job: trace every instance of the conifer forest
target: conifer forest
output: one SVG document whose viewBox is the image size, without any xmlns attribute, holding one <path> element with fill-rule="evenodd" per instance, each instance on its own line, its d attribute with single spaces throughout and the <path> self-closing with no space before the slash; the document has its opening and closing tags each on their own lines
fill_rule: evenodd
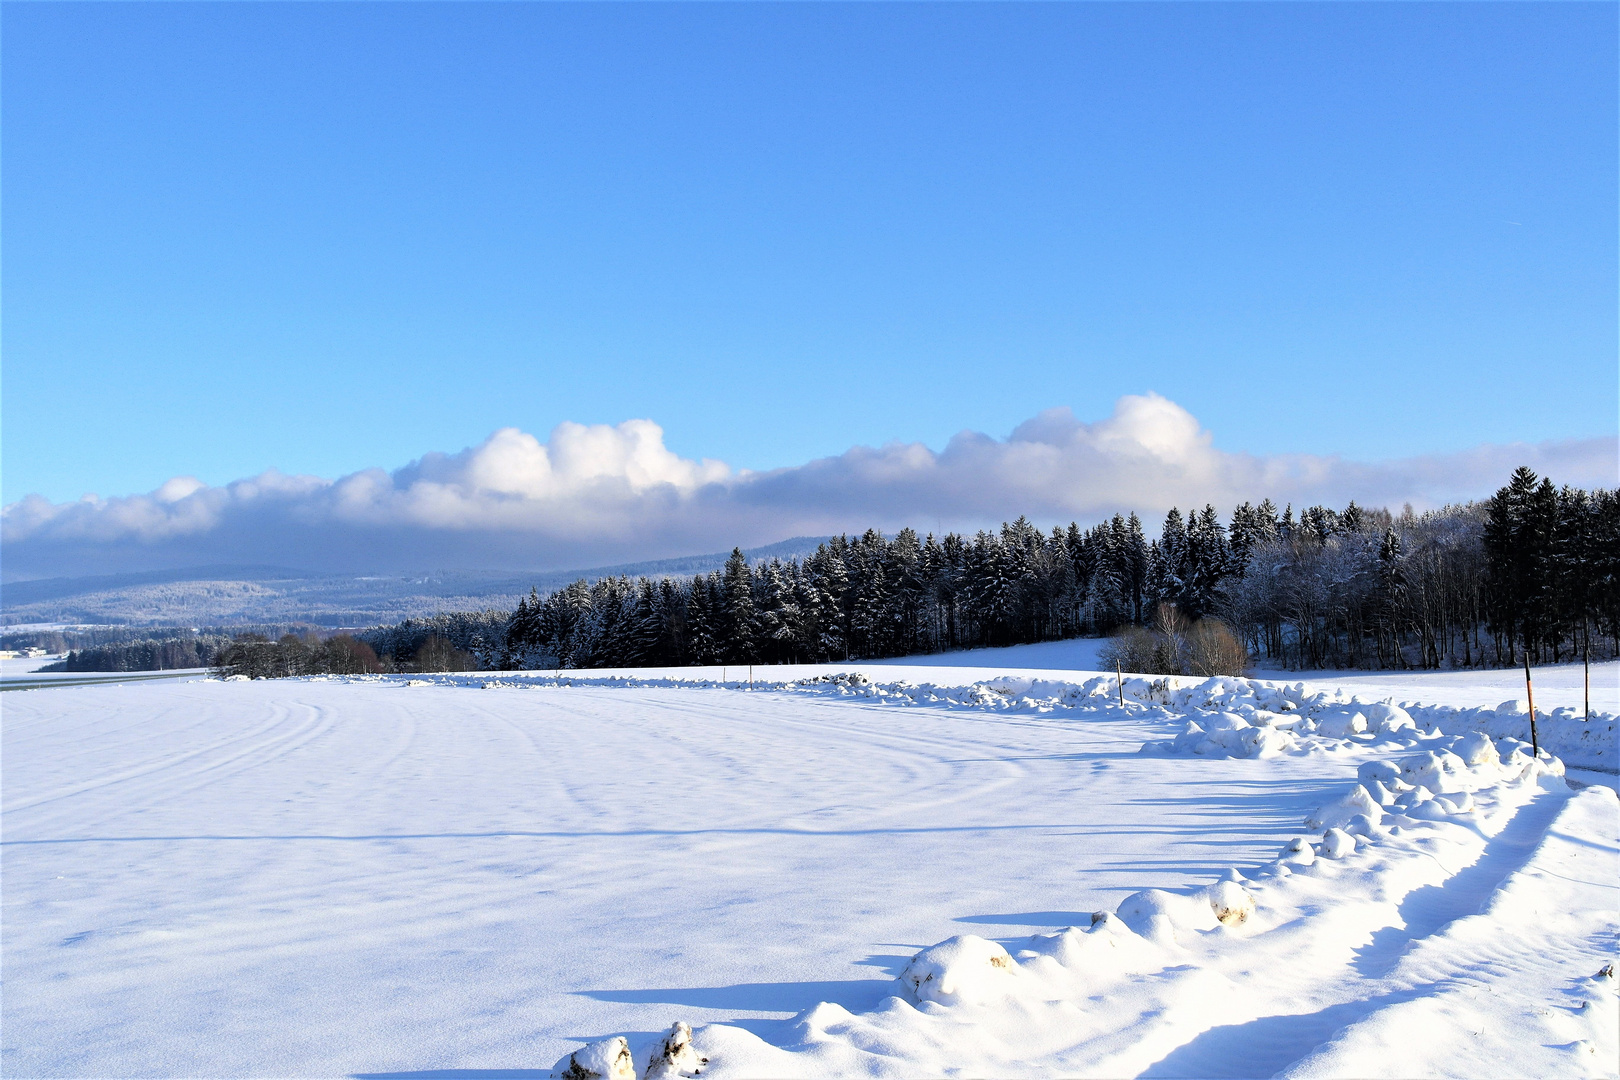
<svg viewBox="0 0 1620 1080">
<path fill-rule="evenodd" d="M 1150 623 L 1167 604 L 1187 620 L 1217 618 L 1233 629 L 1257 661 L 1288 668 L 1512 666 L 1528 653 L 1533 663 L 1615 655 L 1620 635 L 1620 491 L 1559 488 L 1523 467 L 1491 499 L 1422 513 L 1314 506 L 1302 510 L 1244 503 L 1224 523 L 1213 505 L 1185 514 L 1173 508 L 1151 540 L 1135 513 L 1085 528 L 1072 524 L 1043 532 L 1021 517 L 996 531 L 921 537 L 913 530 L 832 537 L 805 559 L 749 564 L 737 550 L 722 570 L 686 579 L 609 577 L 527 597 L 495 635 L 489 616 L 416 628 L 445 636 L 490 668 L 520 669 L 844 661 L 1100 635 Z M 368 636 L 382 653 L 406 627 Z"/>
</svg>

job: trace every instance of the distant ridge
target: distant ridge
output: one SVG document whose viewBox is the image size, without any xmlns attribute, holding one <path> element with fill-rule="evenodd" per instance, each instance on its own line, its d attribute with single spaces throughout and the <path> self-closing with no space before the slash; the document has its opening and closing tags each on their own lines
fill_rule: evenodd
<svg viewBox="0 0 1620 1080">
<path fill-rule="evenodd" d="M 228 625 L 236 623 L 307 622 L 330 626 L 366 626 L 445 611 L 511 608 L 534 587 L 544 594 L 581 578 L 592 581 L 608 576 L 688 576 L 721 568 L 730 551 L 590 568 L 545 572 L 441 570 L 404 574 L 311 574 L 280 566 L 214 565 L 172 570 L 19 581 L 0 584 L 0 622 L 9 627 L 32 624 L 103 625 Z M 824 541 L 824 537 L 796 537 L 743 551 L 751 562 L 805 557 Z"/>
</svg>

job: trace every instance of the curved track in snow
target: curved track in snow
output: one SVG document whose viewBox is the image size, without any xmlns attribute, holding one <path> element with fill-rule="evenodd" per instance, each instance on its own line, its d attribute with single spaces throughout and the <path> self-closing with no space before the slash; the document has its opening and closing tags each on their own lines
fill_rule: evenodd
<svg viewBox="0 0 1620 1080">
<path fill-rule="evenodd" d="M 78 687 L 7 696 L 3 721 L 3 1069 L 5 1075 L 428 1075 L 441 1070 L 545 1070 L 563 1053 L 605 1035 L 650 1033 L 678 1019 L 737 1024 L 771 1041 L 787 1036 L 788 1018 L 825 1000 L 863 1013 L 894 992 L 893 976 L 917 949 L 961 932 L 1008 939 L 1079 923 L 1142 887 L 1180 888 L 1271 859 L 1325 795 L 1353 781 L 1355 761 L 1329 755 L 1219 761 L 1138 756 L 1141 742 L 1168 734 L 1159 724 L 1122 715 L 977 711 L 722 689 L 605 687 L 488 689 L 293 680 Z M 1202 1075 L 1243 1047 L 1242 1074 L 1337 1060 L 1323 1043 L 1348 1024 L 1345 1040 L 1386 1038 L 1388 1009 L 1419 996 L 1414 957 L 1457 932 L 1506 878 L 1537 856 L 1565 799 L 1531 801 L 1487 845 L 1476 863 L 1408 896 L 1362 947 L 1312 955 L 1322 970 L 1288 980 L 1292 1003 L 1258 1000 L 1137 1060 L 1153 1075 Z"/>
</svg>

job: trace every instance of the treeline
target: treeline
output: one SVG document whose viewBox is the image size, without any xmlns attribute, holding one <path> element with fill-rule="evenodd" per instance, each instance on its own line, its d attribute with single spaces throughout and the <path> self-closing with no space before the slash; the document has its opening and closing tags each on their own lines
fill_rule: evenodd
<svg viewBox="0 0 1620 1080">
<path fill-rule="evenodd" d="M 371 630 L 359 637 L 339 633 L 323 640 L 315 634 L 287 634 L 274 641 L 257 633 L 239 634 L 217 653 L 212 664 L 220 676 L 238 675 L 253 678 L 274 678 L 321 674 L 344 674 L 442 672 L 475 670 L 481 666 L 479 658 L 440 631 L 455 632 L 461 640 L 481 646 L 484 640 L 477 627 L 493 624 L 503 631 L 508 618 L 505 612 L 438 616 Z M 378 652 L 377 643 L 389 651 Z"/>
<path fill-rule="evenodd" d="M 505 640 L 512 612 L 491 609 L 477 612 L 440 613 L 430 617 L 410 618 L 396 624 L 363 631 L 355 636 L 374 650 L 384 664 L 418 664 L 430 661 L 422 653 L 425 646 L 435 656 L 444 651 L 444 646 L 431 640 L 438 639 L 460 655 L 466 668 L 419 667 L 415 670 L 469 670 L 480 666 L 491 667 Z"/>
<path fill-rule="evenodd" d="M 67 652 L 64 659 L 38 669 L 43 672 L 130 672 L 211 667 L 220 651 L 240 634 L 273 635 L 311 632 L 311 627 L 301 624 L 202 628 L 108 627 L 12 633 L 2 639 L 5 648 L 41 647 L 52 653 Z"/>
<path fill-rule="evenodd" d="M 278 678 L 318 674 L 360 674 L 381 672 L 387 670 L 370 646 L 347 634 L 336 635 L 324 641 L 314 634 L 303 635 L 287 634 L 273 641 L 261 634 L 248 633 L 237 636 L 216 655 L 213 666 L 221 677 Z"/>
<path fill-rule="evenodd" d="M 220 650 L 229 644 L 231 638 L 215 635 L 200 635 L 181 638 L 146 638 L 73 650 L 64 659 L 38 669 L 44 672 L 128 672 L 210 667 Z"/>
<path fill-rule="evenodd" d="M 1222 579 L 1213 599 L 1219 611 L 1242 632 L 1252 652 L 1288 667 L 1441 667 L 1512 666 L 1528 655 L 1533 663 L 1556 662 L 1585 654 L 1613 657 L 1620 645 L 1620 491 L 1560 488 L 1522 467 L 1490 500 L 1414 515 L 1409 509 L 1397 518 L 1352 507 L 1340 514 L 1313 507 L 1296 524 L 1259 515 L 1244 537 L 1254 537 L 1240 563 Z"/>
<path fill-rule="evenodd" d="M 66 657 L 39 669 L 43 672 L 140 672 L 211 666 L 221 650 L 242 633 L 279 635 L 283 633 L 308 633 L 309 627 L 294 625 L 250 625 L 246 627 L 207 627 L 202 630 L 152 627 L 98 627 L 87 630 L 46 630 L 5 636 L 5 648 L 43 648 L 52 653 L 66 653 Z"/>
<path fill-rule="evenodd" d="M 1185 516 L 1173 509 L 1151 542 L 1134 514 L 1084 529 L 1075 524 L 1043 533 L 1022 518 L 993 532 L 920 538 L 914 531 L 833 538 L 804 559 L 751 565 L 736 550 L 723 570 L 687 579 L 614 577 L 575 583 L 544 597 L 533 591 L 510 617 L 498 647 L 477 651 L 484 667 L 520 668 L 831 662 L 1053 640 L 1144 625 L 1168 607 L 1190 625 L 1212 616 L 1232 626 L 1252 656 L 1286 668 L 1513 665 L 1527 648 L 1535 661 L 1556 661 L 1585 649 L 1614 656 L 1620 634 L 1620 492 L 1561 489 L 1521 468 L 1492 500 L 1419 514 L 1318 506 L 1278 511 L 1269 500 L 1241 505 L 1225 523 L 1211 505 Z"/>
<path fill-rule="evenodd" d="M 4 636 L 6 648 L 42 647 L 68 656 L 39 670 L 47 672 L 126 672 L 213 667 L 225 674 L 243 673 L 255 677 L 294 674 L 444 671 L 474 670 L 487 664 L 480 660 L 497 655 L 511 612 L 495 611 L 441 614 L 347 635 L 348 644 L 310 624 L 278 624 L 192 629 L 103 627 L 91 629 L 18 632 Z"/>
</svg>

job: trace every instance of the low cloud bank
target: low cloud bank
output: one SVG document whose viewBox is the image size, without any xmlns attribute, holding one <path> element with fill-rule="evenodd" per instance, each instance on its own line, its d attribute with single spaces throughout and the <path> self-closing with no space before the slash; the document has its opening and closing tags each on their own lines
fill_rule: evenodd
<svg viewBox="0 0 1620 1080">
<path fill-rule="evenodd" d="M 721 461 L 684 459 L 664 447 L 662 428 L 647 419 L 594 427 L 564 422 L 545 441 L 510 427 L 457 454 L 431 453 L 392 473 L 374 467 L 334 480 L 269 472 L 217 488 L 180 476 L 147 494 L 54 504 L 35 494 L 4 507 L 0 538 L 7 578 L 103 573 L 215 563 L 266 563 L 313 571 L 447 567 L 542 570 L 630 561 L 767 543 L 786 536 L 902 526 L 973 529 L 1023 514 L 1047 524 L 1137 510 L 1149 521 L 1169 507 L 1214 504 L 1225 514 L 1238 502 L 1268 497 L 1283 502 L 1429 507 L 1487 495 L 1523 463 L 1563 484 L 1615 486 L 1620 443 L 1615 437 L 1483 446 L 1455 453 L 1368 463 L 1308 455 L 1257 456 L 1220 451 L 1193 415 L 1170 400 L 1152 394 L 1122 397 L 1106 420 L 1082 423 L 1066 408 L 1048 410 L 1021 425 L 1005 440 L 963 431 L 938 452 L 916 443 L 853 448 L 838 456 L 769 472 L 734 470 Z"/>
</svg>

